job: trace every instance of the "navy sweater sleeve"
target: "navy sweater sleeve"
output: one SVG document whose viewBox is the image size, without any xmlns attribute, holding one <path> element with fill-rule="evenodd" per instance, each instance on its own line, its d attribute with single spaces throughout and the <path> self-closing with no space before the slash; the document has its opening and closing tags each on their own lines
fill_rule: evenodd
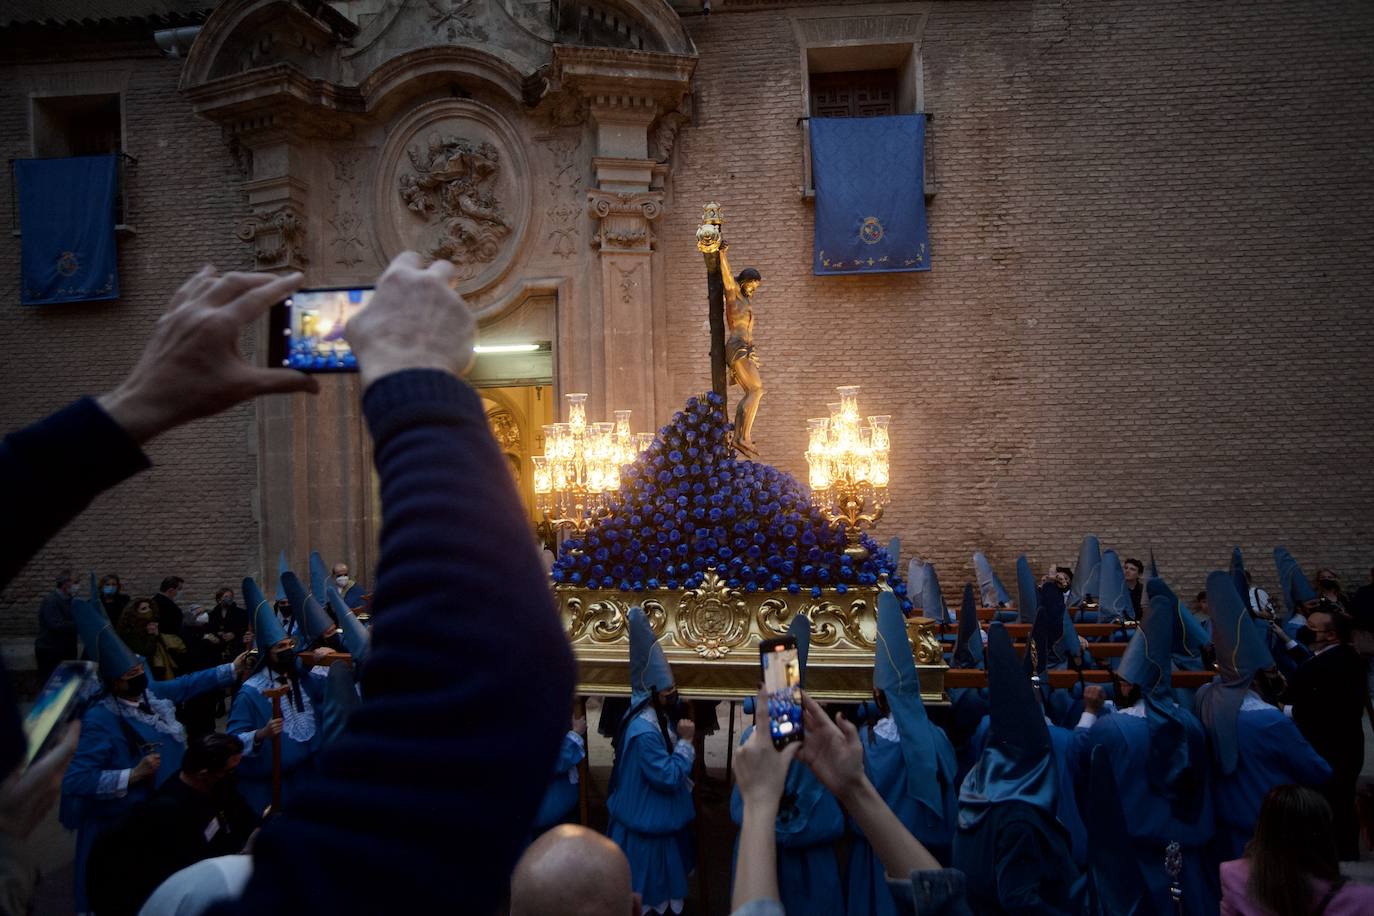
<svg viewBox="0 0 1374 916">
<path fill-rule="evenodd" d="M 0 527 L 0 589 L 4 588 L 43 545 L 104 490 L 149 466 L 139 446 L 90 398 L 85 398 L 30 426 L 6 436 L 0 443 L 0 506 L 4 507 L 4 520 Z M 0 776 L 8 772 L 21 760 L 25 742 L 8 673 L 0 662 Z"/>
<path fill-rule="evenodd" d="M 294 793 L 283 816 L 263 830 L 254 849 L 254 874 L 241 900 L 219 912 L 282 913 L 490 912 L 508 890 L 509 875 L 544 793 L 570 714 L 575 669 L 531 530 L 475 393 L 451 375 L 433 370 L 412 370 L 385 377 L 369 387 L 363 406 L 373 437 L 384 512 L 374 603 L 372 647 L 362 674 L 363 699 L 337 741 L 322 754 L 319 771 Z"/>
</svg>

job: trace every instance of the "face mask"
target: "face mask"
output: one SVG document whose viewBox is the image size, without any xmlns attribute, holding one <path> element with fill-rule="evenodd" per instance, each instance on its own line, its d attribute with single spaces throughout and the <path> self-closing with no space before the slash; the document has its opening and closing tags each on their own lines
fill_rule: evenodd
<svg viewBox="0 0 1374 916">
<path fill-rule="evenodd" d="M 287 674 L 294 670 L 295 666 L 295 656 L 289 651 L 279 654 L 271 666 L 276 673 Z"/>
<path fill-rule="evenodd" d="M 114 596 L 117 592 L 117 587 L 113 585 L 106 585 L 102 587 L 102 593 L 107 596 Z"/>
<path fill-rule="evenodd" d="M 141 697 L 146 690 L 148 685 L 148 680 L 146 672 L 126 681 L 127 691 L 126 696 L 131 699 Z"/>
<path fill-rule="evenodd" d="M 1322 579 L 1318 581 L 1318 588 L 1324 591 L 1335 591 L 1338 587 L 1339 583 L 1335 580 L 1329 579 Z"/>
<path fill-rule="evenodd" d="M 346 575 L 342 575 L 335 578 L 336 584 L 340 587 L 344 587 L 348 585 L 349 580 Z"/>
<path fill-rule="evenodd" d="M 195 619 L 196 623 L 203 626 L 209 622 L 209 615 L 205 612 L 200 612 Z"/>
</svg>

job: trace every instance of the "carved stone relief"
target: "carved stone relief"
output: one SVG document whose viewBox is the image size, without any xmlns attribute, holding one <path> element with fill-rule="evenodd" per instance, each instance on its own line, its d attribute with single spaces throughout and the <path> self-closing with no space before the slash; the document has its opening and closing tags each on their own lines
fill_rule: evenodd
<svg viewBox="0 0 1374 916">
<path fill-rule="evenodd" d="M 662 192 L 611 192 L 596 190 L 587 193 L 591 211 L 600 221 L 599 229 L 592 241 L 592 245 L 607 249 L 623 249 L 638 250 L 651 249 L 654 241 L 649 225 L 662 211 Z"/>
<path fill-rule="evenodd" d="M 429 23 L 436 33 L 443 33 L 450 43 L 464 37 L 485 42 L 488 37 L 486 32 L 475 20 L 474 0 L 426 0 Z"/>
<path fill-rule="evenodd" d="M 362 186 L 361 175 L 364 153 L 360 151 L 341 151 L 330 156 L 333 176 L 327 185 L 333 202 L 328 222 L 334 233 L 329 243 L 334 262 L 350 269 L 365 260 L 369 246 L 361 239 L 364 229 L 360 196 Z"/>
<path fill-rule="evenodd" d="M 464 292 L 479 289 L 498 278 L 512 263 L 528 227 L 531 193 L 526 143 L 504 117 L 484 104 L 467 99 L 445 99 L 424 104 L 399 119 L 379 157 L 375 184 L 377 237 L 385 258 L 410 248 L 453 263 Z"/>
<path fill-rule="evenodd" d="M 634 301 L 641 281 L 639 276 L 644 265 L 641 260 L 628 269 L 617 264 L 615 268 L 619 278 L 617 284 L 617 288 L 622 302 L 628 304 Z"/>
<path fill-rule="evenodd" d="M 297 268 L 308 265 L 309 259 L 305 252 L 305 224 L 300 214 L 291 207 L 284 205 L 273 209 L 259 210 L 241 222 L 236 235 L 243 241 L 254 243 L 256 266 L 262 269 Z"/>
<path fill-rule="evenodd" d="M 548 145 L 553 161 L 553 171 L 548 180 L 549 194 L 552 203 L 546 211 L 548 233 L 547 240 L 553 242 L 553 252 L 565 260 L 576 254 L 579 237 L 579 222 L 583 210 L 574 202 L 580 198 L 583 182 L 583 177 L 578 155 L 581 143 L 580 136 L 551 138 Z"/>
</svg>

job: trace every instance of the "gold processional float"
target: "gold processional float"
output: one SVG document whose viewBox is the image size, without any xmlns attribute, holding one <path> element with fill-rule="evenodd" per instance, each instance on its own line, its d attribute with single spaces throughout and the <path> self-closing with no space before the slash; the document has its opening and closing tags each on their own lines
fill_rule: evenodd
<svg viewBox="0 0 1374 916">
<path fill-rule="evenodd" d="M 754 695 L 759 680 L 758 641 L 783 636 L 798 613 L 811 619 L 812 635 L 807 673 L 809 693 L 826 701 L 858 701 L 871 697 L 877 595 L 888 589 L 912 610 L 894 557 L 867 534 L 881 519 L 886 501 L 890 450 L 889 416 L 860 417 L 857 386 L 843 386 L 827 417 L 808 420 L 809 489 L 776 468 L 757 462 L 751 435 L 760 383 L 750 299 L 761 283 L 756 270 L 730 271 L 718 204 L 709 204 L 696 241 L 706 260 L 713 324 L 713 391 L 690 400 L 657 435 L 631 432 L 630 410 L 615 410 L 613 422 L 587 422 L 585 394 L 568 394 L 566 420 L 544 427 L 546 454 L 534 458 L 534 486 L 546 543 L 560 543 L 552 574 L 556 602 L 579 664 L 578 693 L 585 695 L 629 694 L 628 611 L 642 607 L 672 667 L 679 690 L 687 698 L 741 698 Z M 944 701 L 945 666 L 934 620 L 908 617 L 908 630 L 926 702 Z M 725 372 L 744 390 L 732 426 L 725 420 Z"/>
</svg>

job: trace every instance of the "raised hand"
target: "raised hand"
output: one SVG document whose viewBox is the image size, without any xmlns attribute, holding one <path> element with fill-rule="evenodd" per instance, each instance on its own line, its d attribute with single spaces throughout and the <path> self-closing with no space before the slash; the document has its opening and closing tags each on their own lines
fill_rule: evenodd
<svg viewBox="0 0 1374 916">
<path fill-rule="evenodd" d="M 863 765 L 863 748 L 856 728 L 839 713 L 833 722 L 815 701 L 803 692 L 804 728 L 806 737 L 798 757 L 834 795 L 842 799 L 858 790 L 866 781 Z"/>
</svg>

